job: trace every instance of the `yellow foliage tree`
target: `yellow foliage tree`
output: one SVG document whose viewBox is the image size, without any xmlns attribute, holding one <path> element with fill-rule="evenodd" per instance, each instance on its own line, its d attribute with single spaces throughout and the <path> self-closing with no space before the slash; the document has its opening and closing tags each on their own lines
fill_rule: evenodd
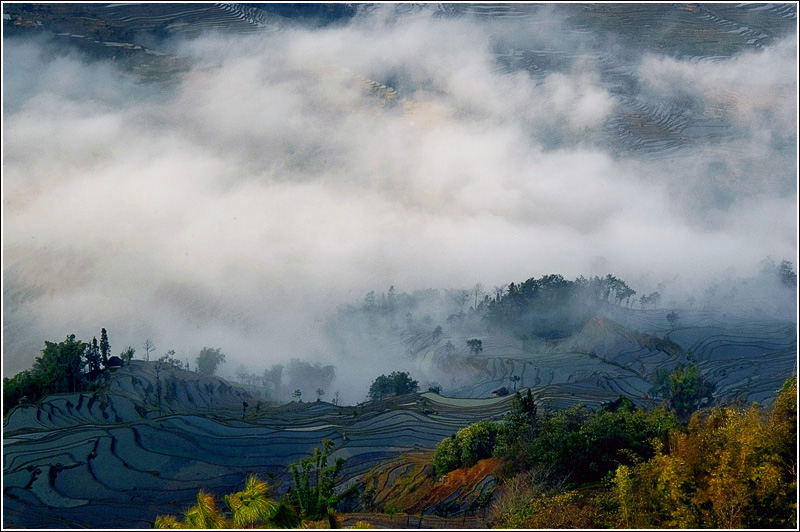
<svg viewBox="0 0 800 532">
<path fill-rule="evenodd" d="M 796 524 L 796 416 L 797 394 L 796 379 L 792 379 L 781 390 L 768 416 L 757 404 L 743 411 L 732 408 L 716 408 L 702 416 L 695 414 L 690 421 L 687 433 L 671 433 L 668 449 L 656 444 L 656 457 L 632 468 L 622 467 L 617 469 L 612 485 L 620 509 L 619 522 L 626 527 L 657 528 L 794 528 Z"/>
</svg>

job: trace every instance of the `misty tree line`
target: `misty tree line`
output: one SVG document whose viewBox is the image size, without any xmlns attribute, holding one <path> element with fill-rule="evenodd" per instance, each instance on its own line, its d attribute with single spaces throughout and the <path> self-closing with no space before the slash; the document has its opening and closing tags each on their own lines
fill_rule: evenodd
<svg viewBox="0 0 800 532">
<path fill-rule="evenodd" d="M 316 396 L 316 400 L 320 401 L 335 379 L 335 366 L 308 362 L 293 358 L 287 366 L 276 364 L 265 370 L 262 375 L 250 373 L 243 364 L 237 371 L 236 378 L 240 383 L 263 389 L 268 398 L 278 399 L 291 397 L 293 400 L 302 401 L 303 396 L 310 397 Z M 372 401 L 392 396 L 415 393 L 420 390 L 419 382 L 411 378 L 408 372 L 394 371 L 388 375 L 379 375 L 371 385 L 366 397 Z M 339 391 L 332 395 L 331 401 L 335 406 L 339 401 Z M 432 382 L 428 389 L 438 393 L 440 386 Z M 283 374 L 287 374 L 287 382 L 283 383 Z"/>
<path fill-rule="evenodd" d="M 636 303 L 643 310 L 661 308 L 663 284 L 655 291 L 640 294 L 625 281 L 613 275 L 587 277 L 581 276 L 571 281 L 558 274 L 550 274 L 517 283 L 504 284 L 489 290 L 479 283 L 469 289 L 427 290 L 416 291 L 410 294 L 399 292 L 392 285 L 386 293 L 368 292 L 360 305 L 345 305 L 326 327 L 332 337 L 343 336 L 342 332 L 363 330 L 362 337 L 382 333 L 429 335 L 433 344 L 446 337 L 444 326 L 452 332 L 471 334 L 496 328 L 510 330 L 523 339 L 534 337 L 549 339 L 567 336 L 582 327 L 601 306 L 609 304 L 632 309 Z M 761 271 L 756 278 L 740 280 L 739 294 L 749 289 L 768 299 L 770 287 L 793 293 L 797 286 L 797 276 L 790 261 L 784 260 L 778 264 L 768 257 L 761 264 Z M 734 285 L 726 295 L 721 284 L 714 284 L 705 291 L 706 304 L 729 301 L 736 296 L 738 286 Z M 686 305 L 691 308 L 699 299 L 690 294 Z"/>
<path fill-rule="evenodd" d="M 240 383 L 254 388 L 268 399 L 281 400 L 291 397 L 297 400 L 302 400 L 303 395 L 310 397 L 315 395 L 319 399 L 329 391 L 336 378 L 336 366 L 312 363 L 294 358 L 286 364 L 274 364 L 264 370 L 261 374 L 252 372 L 244 365 L 240 365 L 235 373 L 236 380 Z M 338 391 L 332 397 L 333 402 L 338 402 Z"/>
<path fill-rule="evenodd" d="M 704 290 L 703 297 L 707 305 L 716 306 L 727 306 L 735 304 L 739 301 L 755 301 L 760 308 L 778 307 L 783 306 L 788 299 L 793 306 L 797 291 L 797 277 L 792 262 L 784 260 L 776 264 L 772 258 L 768 257 L 760 262 L 760 270 L 755 277 L 744 279 L 734 283 L 729 280 L 723 280 L 713 283 Z M 693 307 L 697 300 L 692 295 L 689 299 L 689 306 Z"/>
<path fill-rule="evenodd" d="M 761 262 L 761 274 L 764 276 L 777 278 L 784 285 L 791 288 L 797 288 L 797 274 L 794 272 L 793 265 L 789 260 L 782 260 L 780 264 L 775 264 L 774 260 L 769 257 Z"/>
<path fill-rule="evenodd" d="M 517 283 L 506 284 L 487 290 L 480 282 L 469 289 L 429 289 L 405 293 L 397 291 L 393 285 L 384 293 L 368 292 L 360 305 L 343 305 L 326 325 L 326 331 L 335 344 L 331 347 L 346 354 L 354 345 L 361 349 L 381 349 L 380 338 L 387 336 L 403 336 L 422 348 L 444 342 L 445 357 L 455 357 L 463 347 L 462 338 L 483 335 L 497 329 L 510 331 L 522 340 L 524 345 L 534 338 L 552 339 L 567 336 L 580 329 L 604 304 L 631 308 L 637 301 L 637 292 L 624 280 L 610 274 L 603 277 L 580 277 L 571 282 L 560 275 L 547 275 Z M 639 296 L 638 303 L 642 309 L 658 308 L 662 297 L 659 291 Z M 480 354 L 476 337 L 465 345 L 473 355 Z"/>
<path fill-rule="evenodd" d="M 623 280 L 611 275 L 603 277 L 579 278 L 571 282 L 560 275 L 545 275 L 538 279 L 532 278 L 523 282 L 497 286 L 489 292 L 479 283 L 469 289 L 428 290 L 416 291 L 410 294 L 397 292 L 392 285 L 386 293 L 377 294 L 373 291 L 367 293 L 361 306 L 349 305 L 342 307 L 327 327 L 332 336 L 342 335 L 341 331 L 351 331 L 366 328 L 366 335 L 380 331 L 392 333 L 428 334 L 434 343 L 445 336 L 443 327 L 447 327 L 452 331 L 469 332 L 485 331 L 487 327 L 510 327 L 525 335 L 551 337 L 566 333 L 577 325 L 581 325 L 588 314 L 594 311 L 599 304 L 604 303 L 631 307 L 637 292 Z M 639 299 L 641 307 L 656 307 L 662 298 L 657 291 Z"/>
<path fill-rule="evenodd" d="M 479 283 L 468 289 L 428 289 L 405 293 L 392 286 L 384 293 L 368 292 L 361 303 L 341 306 L 335 315 L 330 317 L 325 327 L 332 344 L 331 348 L 346 354 L 354 349 L 386 351 L 385 338 L 402 337 L 407 345 L 412 344 L 417 351 L 433 348 L 447 359 L 469 353 L 476 356 L 481 353 L 476 340 L 497 330 L 505 330 L 520 339 L 524 350 L 535 344 L 534 339 L 552 340 L 569 336 L 578 331 L 603 308 L 627 308 L 653 311 L 663 307 L 664 291 L 669 292 L 668 283 L 660 283 L 655 291 L 640 293 L 621 278 L 609 274 L 605 276 L 581 277 L 571 281 L 560 275 L 546 275 L 520 282 L 486 288 Z M 761 262 L 761 271 L 757 276 L 737 279 L 721 279 L 706 289 L 705 294 L 698 288 L 684 295 L 687 309 L 699 303 L 705 308 L 730 304 L 737 295 L 744 308 L 748 308 L 754 294 L 761 308 L 771 305 L 778 311 L 785 305 L 785 301 L 796 296 L 797 278 L 791 262 L 784 260 L 778 264 L 768 258 Z M 675 299 L 670 299 L 666 321 L 670 329 L 675 329 L 680 320 Z M 401 356 L 405 354 L 400 351 L 386 354 Z"/>
<path fill-rule="evenodd" d="M 63 342 L 46 341 L 41 356 L 37 356 L 31 369 L 25 370 L 10 378 L 4 376 L 3 383 L 4 413 L 17 405 L 38 400 L 47 395 L 57 393 L 74 393 L 93 389 L 97 387 L 98 378 L 108 370 L 128 364 L 134 357 L 136 349 L 129 345 L 117 356 L 111 355 L 111 347 L 106 329 L 102 327 L 99 342 L 95 336 L 90 343 L 75 339 L 77 335 L 69 334 Z M 196 361 L 196 373 L 213 376 L 219 364 L 225 362 L 225 355 L 220 348 L 203 347 Z M 170 350 L 154 362 L 158 389 L 160 389 L 159 373 L 168 368 L 172 369 L 189 370 L 189 360 L 184 363 L 175 357 L 175 350 Z M 156 346 L 150 338 L 143 343 L 147 361 Z"/>
<path fill-rule="evenodd" d="M 335 344 L 338 335 L 355 331 L 368 337 L 387 333 L 416 335 L 433 345 L 445 339 L 445 356 L 454 357 L 457 350 L 442 325 L 451 333 L 470 334 L 500 328 L 512 331 L 525 343 L 535 337 L 550 339 L 568 336 L 582 327 L 602 304 L 631 307 L 637 292 L 624 281 L 610 274 L 603 277 L 580 277 L 571 282 L 560 275 L 548 275 L 496 287 L 489 294 L 480 283 L 469 289 L 442 290 L 428 289 L 409 294 L 397 292 L 392 285 L 386 293 L 369 292 L 360 306 L 349 305 L 342 307 L 325 325 L 334 342 L 332 346 L 346 353 L 347 342 L 340 338 L 341 346 Z M 47 342 L 32 368 L 3 381 L 5 411 L 22 402 L 36 400 L 50 393 L 68 393 L 86 390 L 109 366 L 127 363 L 134 357 L 135 349 L 129 346 L 116 357 L 112 357 L 107 332 L 103 327 L 99 341 L 83 342 L 70 335 L 61 343 Z M 292 396 L 299 400 L 302 395 L 322 397 L 336 379 L 336 367 L 292 359 L 287 366 L 276 363 L 259 375 L 240 368 L 235 377 L 242 383 L 261 388 L 268 398 L 282 399 Z M 785 260 L 778 264 L 768 258 L 763 261 L 756 286 L 773 284 L 796 295 L 797 277 L 791 262 Z M 212 376 L 225 357 L 220 348 L 204 347 L 196 361 L 195 372 Z M 189 361 L 181 362 L 171 349 L 156 361 L 157 370 L 169 368 L 189 370 Z M 639 297 L 638 301 L 642 309 L 659 307 L 662 293 L 656 291 Z M 480 353 L 482 345 L 476 337 L 467 341 L 466 346 L 474 356 Z M 153 340 L 147 339 L 143 345 L 146 362 L 155 350 Z M 674 310 L 666 317 L 672 329 L 678 324 L 678 314 Z M 711 300 L 720 293 L 716 284 L 707 290 L 706 299 Z M 690 308 L 696 299 L 692 296 L 688 299 Z M 724 297 L 732 299 L 733 293 Z"/>
</svg>

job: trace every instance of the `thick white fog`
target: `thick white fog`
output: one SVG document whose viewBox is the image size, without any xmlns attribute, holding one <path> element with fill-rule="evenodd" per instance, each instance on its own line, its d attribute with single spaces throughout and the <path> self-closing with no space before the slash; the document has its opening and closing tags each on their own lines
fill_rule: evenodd
<svg viewBox="0 0 800 532">
<path fill-rule="evenodd" d="M 656 103 L 680 105 L 729 124 L 727 136 L 655 156 L 610 149 L 606 124 L 621 104 L 599 75 L 598 40 L 572 36 L 575 53 L 568 68 L 538 76 L 499 69 L 493 49 L 499 31 L 506 40 L 535 39 L 541 47 L 561 45 L 558 18 L 536 20 L 536 36 L 526 35 L 525 25 L 502 27 L 473 20 L 414 19 L 394 25 L 378 13 L 342 27 L 236 36 L 214 34 L 173 44 L 180 55 L 193 58 L 194 68 L 171 83 L 142 83 L 110 62 L 93 61 L 78 54 L 51 54 L 47 44 L 19 37 L 3 41 L 3 374 L 8 377 L 30 366 L 46 340 L 59 341 L 72 332 L 86 342 L 106 327 L 115 354 L 131 344 L 143 358 L 143 341 L 153 339 L 157 356 L 171 349 L 192 365 L 202 346 L 221 347 L 228 357 L 220 372 L 231 375 L 240 363 L 255 371 L 296 358 L 337 365 L 338 388 L 354 402 L 367 392 L 344 384 L 345 374 L 358 373 L 358 384 L 403 366 L 374 352 L 337 353 L 332 350 L 320 324 L 341 304 L 361 302 L 370 290 L 489 287 L 557 272 L 567 277 L 614 274 L 643 294 L 666 282 L 687 290 L 726 276 L 753 276 L 765 257 L 797 263 L 797 35 L 763 48 L 709 61 L 683 60 L 644 53 L 627 66 L 638 82 L 630 94 Z M 366 92 L 359 76 L 392 85 L 399 91 L 392 102 Z"/>
</svg>

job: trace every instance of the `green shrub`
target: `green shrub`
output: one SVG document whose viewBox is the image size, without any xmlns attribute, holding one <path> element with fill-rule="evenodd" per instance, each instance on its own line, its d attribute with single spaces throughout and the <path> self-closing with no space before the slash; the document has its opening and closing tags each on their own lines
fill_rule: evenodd
<svg viewBox="0 0 800 532">
<path fill-rule="evenodd" d="M 491 457 L 495 446 L 498 432 L 498 426 L 494 423 L 487 421 L 480 421 L 460 430 L 456 435 L 456 441 L 459 447 L 461 467 L 470 467 L 476 464 L 479 460 Z"/>
<path fill-rule="evenodd" d="M 438 477 L 448 472 L 459 468 L 461 464 L 460 454 L 460 450 L 456 440 L 456 436 L 454 435 L 441 441 L 437 446 L 434 452 L 433 461 L 434 471 Z"/>
<path fill-rule="evenodd" d="M 495 448 L 499 428 L 497 424 L 487 421 L 479 421 L 460 430 L 454 435 L 441 441 L 434 450 L 433 464 L 436 475 L 441 475 L 462 467 L 470 467 L 476 464 L 479 460 L 491 457 Z"/>
</svg>

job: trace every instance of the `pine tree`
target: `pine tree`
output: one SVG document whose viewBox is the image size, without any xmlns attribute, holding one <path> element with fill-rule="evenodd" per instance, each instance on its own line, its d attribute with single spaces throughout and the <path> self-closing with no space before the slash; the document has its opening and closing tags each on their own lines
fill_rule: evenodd
<svg viewBox="0 0 800 532">
<path fill-rule="evenodd" d="M 98 344 L 96 337 L 93 337 L 91 344 L 87 348 L 85 357 L 89 367 L 89 372 L 99 371 L 101 362 L 100 354 Z"/>
<path fill-rule="evenodd" d="M 108 339 L 107 332 L 105 328 L 101 328 L 101 338 L 99 348 L 100 346 L 101 359 L 103 366 L 107 366 L 110 349 L 110 345 Z"/>
</svg>

